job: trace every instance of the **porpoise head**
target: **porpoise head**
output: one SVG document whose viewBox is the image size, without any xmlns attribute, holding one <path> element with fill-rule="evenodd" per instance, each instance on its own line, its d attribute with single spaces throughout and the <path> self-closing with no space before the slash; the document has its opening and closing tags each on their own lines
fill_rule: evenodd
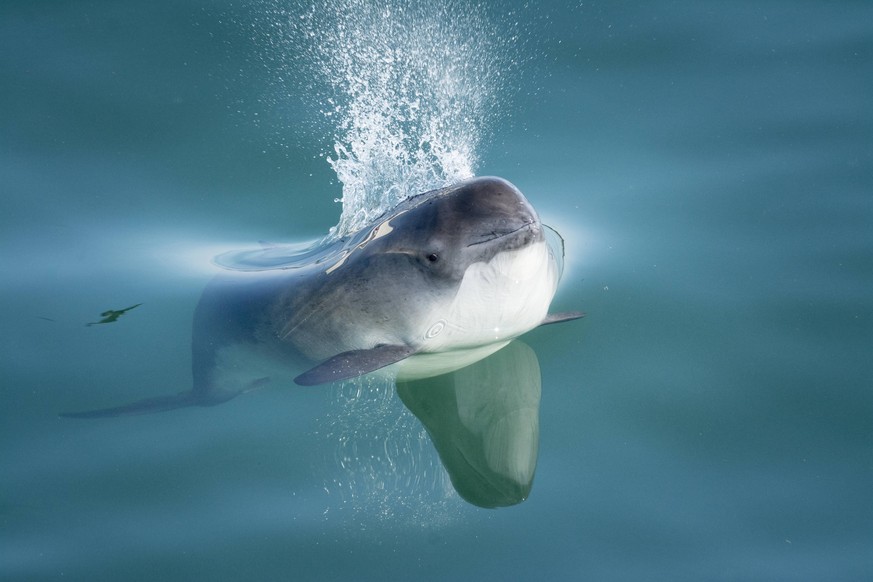
<svg viewBox="0 0 873 582">
<path fill-rule="evenodd" d="M 375 343 L 405 343 L 424 353 L 469 348 L 508 340 L 542 323 L 557 286 L 559 271 L 554 253 L 546 243 L 542 225 L 535 210 L 515 186 L 501 178 L 477 178 L 410 198 L 377 221 L 355 252 L 354 265 L 356 284 L 370 287 L 371 292 L 365 294 L 368 312 L 391 323 L 386 326 L 374 325 L 371 329 L 388 328 L 394 334 L 402 333 L 403 337 L 383 338 Z"/>
<path fill-rule="evenodd" d="M 516 187 L 503 179 L 488 177 L 471 179 L 446 188 L 425 193 L 408 199 L 379 221 L 378 229 L 386 231 L 382 243 L 368 246 L 369 255 L 396 253 L 406 254 L 415 263 L 421 266 L 421 272 L 438 282 L 460 282 L 470 264 L 490 261 L 497 253 L 518 249 L 543 240 L 542 226 L 534 209 Z"/>
</svg>

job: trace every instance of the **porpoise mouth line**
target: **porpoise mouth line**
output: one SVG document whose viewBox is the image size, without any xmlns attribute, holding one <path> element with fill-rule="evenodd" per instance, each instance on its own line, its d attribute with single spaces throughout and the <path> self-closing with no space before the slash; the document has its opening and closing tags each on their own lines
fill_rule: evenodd
<svg viewBox="0 0 873 582">
<path fill-rule="evenodd" d="M 493 232 L 491 233 L 493 236 L 480 241 L 468 244 L 467 247 L 470 247 L 486 243 L 506 237 L 519 232 L 526 229 L 531 229 L 535 226 L 535 222 L 531 221 L 526 223 L 520 227 L 511 231 L 503 233 L 499 233 Z"/>
</svg>

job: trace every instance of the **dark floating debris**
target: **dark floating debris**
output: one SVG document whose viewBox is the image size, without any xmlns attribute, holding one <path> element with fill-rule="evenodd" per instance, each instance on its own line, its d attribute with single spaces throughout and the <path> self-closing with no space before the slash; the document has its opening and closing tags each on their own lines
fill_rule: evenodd
<svg viewBox="0 0 873 582">
<path fill-rule="evenodd" d="M 139 303 L 124 309 L 118 310 L 109 310 L 105 311 L 100 314 L 102 318 L 100 321 L 87 323 L 86 326 L 90 326 L 102 324 L 112 323 L 118 320 L 119 317 L 125 313 L 143 304 Z"/>
</svg>

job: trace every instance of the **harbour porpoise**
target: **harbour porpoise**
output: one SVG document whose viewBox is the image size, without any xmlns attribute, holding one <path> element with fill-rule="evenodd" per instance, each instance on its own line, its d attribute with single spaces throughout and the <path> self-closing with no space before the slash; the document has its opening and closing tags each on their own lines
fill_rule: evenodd
<svg viewBox="0 0 873 582">
<path fill-rule="evenodd" d="M 277 246 L 221 256 L 216 261 L 227 268 L 207 285 L 194 312 L 192 340 L 193 389 L 172 395 L 153 397 L 122 406 L 61 415 L 82 418 L 139 414 L 195 405 L 216 405 L 273 380 L 291 377 L 299 385 L 315 385 L 344 380 L 385 368 L 399 381 L 412 381 L 448 373 L 483 359 L 536 326 L 579 318 L 581 312 L 547 313 L 559 281 L 563 249 L 551 244 L 535 210 L 517 188 L 502 178 L 480 177 L 408 198 L 364 228 L 348 237 L 301 251 Z"/>
</svg>

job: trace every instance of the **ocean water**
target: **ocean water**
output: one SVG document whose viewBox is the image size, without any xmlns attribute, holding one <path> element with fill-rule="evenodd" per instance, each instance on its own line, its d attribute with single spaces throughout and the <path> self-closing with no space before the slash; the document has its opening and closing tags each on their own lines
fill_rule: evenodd
<svg viewBox="0 0 873 582">
<path fill-rule="evenodd" d="M 301 2 L 4 2 L 0 11 L 0 578 L 7 580 L 526 580 L 866 580 L 873 569 L 873 6 L 866 2 L 595 2 L 386 4 L 382 13 L 363 2 L 337 1 L 314 7 Z M 582 309 L 586 319 L 532 331 L 523 338 L 540 370 L 536 473 L 527 499 L 508 508 L 479 508 L 458 496 L 426 431 L 390 385 L 363 381 L 328 387 L 272 386 L 218 406 L 123 418 L 85 420 L 60 418 L 57 413 L 113 405 L 190 388 L 190 317 L 219 253 L 268 241 L 299 242 L 341 232 L 414 190 L 471 174 L 503 176 L 515 183 L 566 241 L 566 268 L 553 310 Z M 112 324 L 88 326 L 104 311 L 140 304 Z"/>
</svg>

